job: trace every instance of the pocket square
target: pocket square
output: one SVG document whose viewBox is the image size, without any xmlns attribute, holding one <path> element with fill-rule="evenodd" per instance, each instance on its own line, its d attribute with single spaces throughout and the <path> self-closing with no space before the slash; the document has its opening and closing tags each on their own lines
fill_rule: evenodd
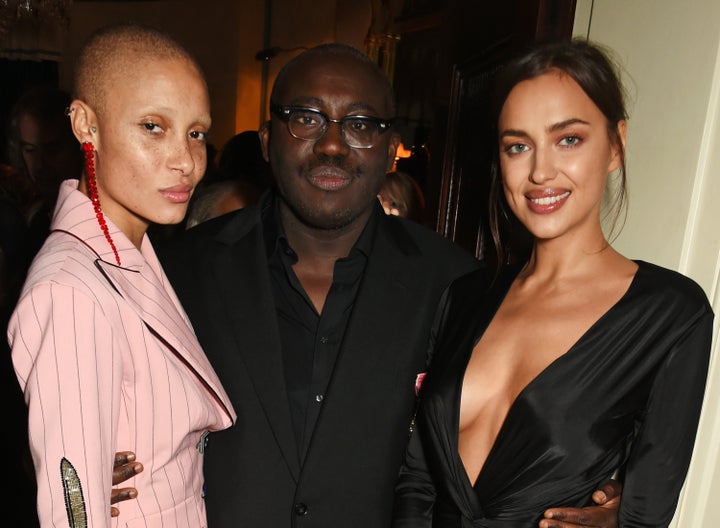
<svg viewBox="0 0 720 528">
<path fill-rule="evenodd" d="M 425 372 L 421 372 L 416 376 L 415 385 L 415 395 L 418 396 L 419 394 L 420 389 L 424 379 L 427 373 Z"/>
</svg>

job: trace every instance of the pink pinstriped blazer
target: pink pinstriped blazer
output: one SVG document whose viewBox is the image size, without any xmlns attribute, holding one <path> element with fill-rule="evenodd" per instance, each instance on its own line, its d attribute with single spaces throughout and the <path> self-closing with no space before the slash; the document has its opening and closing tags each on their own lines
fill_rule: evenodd
<svg viewBox="0 0 720 528">
<path fill-rule="evenodd" d="M 205 432 L 228 428 L 237 418 L 227 396 L 198 342 L 190 323 L 158 261 L 147 235 L 140 251 L 108 220 L 110 231 L 123 265 L 118 268 L 113 254 L 98 225 L 90 200 L 77 190 L 77 180 L 68 180 L 62 184 L 50 235 L 34 261 L 8 329 L 14 367 L 29 409 L 29 437 L 38 485 L 38 513 L 42 527 L 144 527 L 202 528 L 207 525 L 202 491 L 202 450 Z M 120 504 L 121 517 L 110 520 L 110 496 L 113 460 L 116 450 L 133 450 L 146 469 L 127 484 L 137 487 L 140 498 Z"/>
</svg>

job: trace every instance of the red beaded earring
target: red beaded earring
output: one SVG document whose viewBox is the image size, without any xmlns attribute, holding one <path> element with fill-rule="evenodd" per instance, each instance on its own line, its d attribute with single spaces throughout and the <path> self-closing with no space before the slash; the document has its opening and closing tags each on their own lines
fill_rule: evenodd
<svg viewBox="0 0 720 528">
<path fill-rule="evenodd" d="M 88 181 L 88 185 L 89 197 L 93 205 L 96 215 L 97 220 L 105 237 L 113 251 L 118 266 L 121 265 L 119 254 L 109 232 L 109 230 L 102 212 L 97 191 L 95 170 L 94 163 L 94 147 L 92 143 L 85 141 L 82 145 L 84 155 L 85 169 Z"/>
</svg>

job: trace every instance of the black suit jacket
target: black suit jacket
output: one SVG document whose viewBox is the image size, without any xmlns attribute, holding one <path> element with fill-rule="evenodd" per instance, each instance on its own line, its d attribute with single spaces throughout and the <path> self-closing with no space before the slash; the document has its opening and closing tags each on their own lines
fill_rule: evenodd
<svg viewBox="0 0 720 528">
<path fill-rule="evenodd" d="M 265 195 L 259 204 L 207 222 L 183 234 L 171 247 L 158 248 L 166 271 L 195 328 L 198 338 L 221 380 L 239 417 L 234 428 L 211 435 L 205 454 L 206 501 L 210 528 L 334 528 L 376 528 L 390 526 L 395 483 L 408 439 L 408 429 L 415 405 L 414 385 L 417 374 L 425 370 L 430 330 L 439 298 L 452 279 L 478 267 L 478 261 L 450 241 L 417 224 L 380 213 L 377 234 L 317 422 L 302 468 L 298 459 L 285 384 L 280 343 L 261 222 L 261 210 L 272 204 L 272 195 Z"/>
</svg>

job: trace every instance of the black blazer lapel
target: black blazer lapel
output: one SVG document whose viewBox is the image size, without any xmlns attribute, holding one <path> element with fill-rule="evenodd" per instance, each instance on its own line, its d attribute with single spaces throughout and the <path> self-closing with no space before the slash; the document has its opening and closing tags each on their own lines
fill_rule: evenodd
<svg viewBox="0 0 720 528">
<path fill-rule="evenodd" d="M 231 367 L 229 372 L 217 372 L 222 380 L 233 377 L 232 368 L 245 368 L 282 453 L 293 476 L 297 480 L 300 470 L 295 436 L 293 432 L 282 361 L 281 346 L 269 276 L 259 216 L 252 215 L 255 221 L 251 229 L 247 229 L 247 223 L 234 222 L 215 238 L 219 245 L 212 264 L 212 289 L 216 291 L 226 317 L 223 325 L 228 335 L 227 349 L 221 353 L 238 353 L 231 363 L 223 362 Z M 246 215 L 241 220 L 249 219 L 251 215 Z M 252 329 L 251 333 L 242 329 Z"/>
<path fill-rule="evenodd" d="M 413 296 L 407 294 L 423 287 L 420 281 L 421 274 L 417 271 L 419 253 L 415 247 L 407 244 L 407 239 L 396 239 L 382 220 L 378 226 L 378 231 L 370 258 L 365 271 L 365 277 L 372 277 L 372 290 L 361 284 L 341 350 L 347 346 L 363 349 L 365 354 L 378 354 L 376 359 L 382 363 L 386 361 L 384 347 L 378 347 L 378 342 L 390 344 L 398 333 L 396 329 L 401 327 L 410 318 L 406 316 L 418 308 L 413 305 Z M 362 364 L 372 364 L 375 362 L 362 360 Z M 377 339 L 382 335 L 382 340 Z"/>
</svg>

